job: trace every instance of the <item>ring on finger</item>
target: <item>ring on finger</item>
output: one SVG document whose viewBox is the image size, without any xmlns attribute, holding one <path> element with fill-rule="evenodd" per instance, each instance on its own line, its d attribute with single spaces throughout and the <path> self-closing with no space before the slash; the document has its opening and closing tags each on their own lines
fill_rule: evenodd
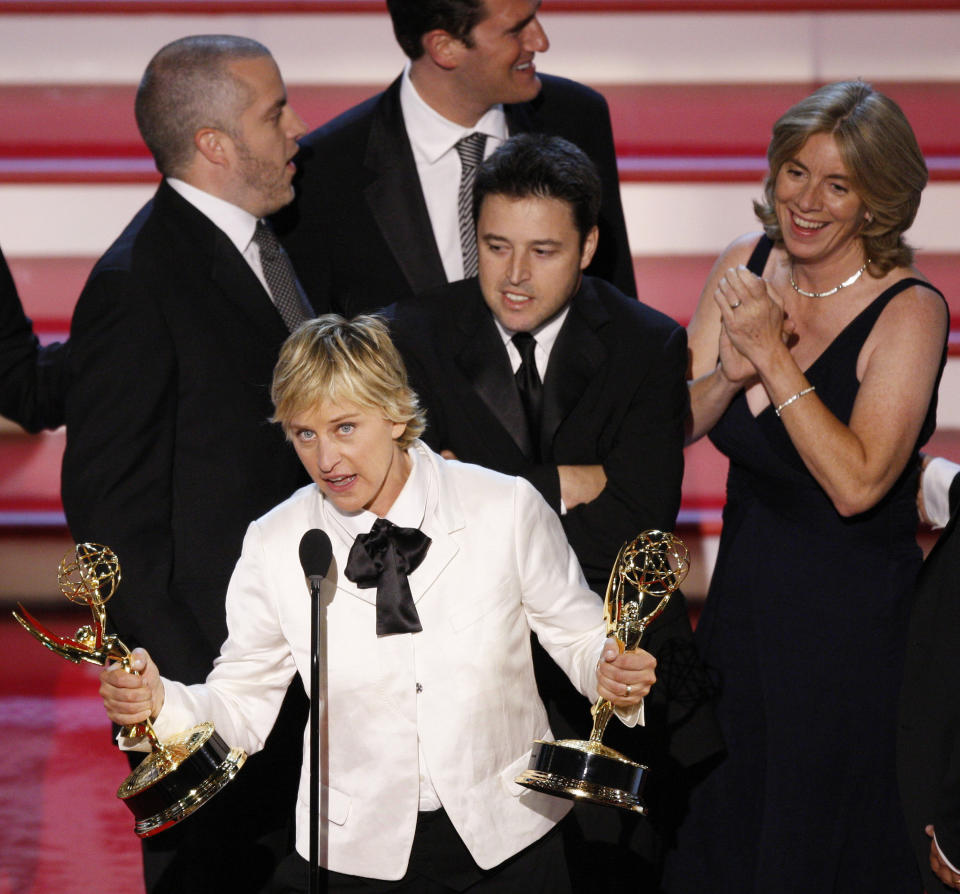
<svg viewBox="0 0 960 894">
<path fill-rule="evenodd" d="M 625 697 L 630 697 L 631 691 L 631 686 L 630 684 L 626 684 L 626 690 Z"/>
<path fill-rule="evenodd" d="M 742 300 L 738 299 L 737 299 L 736 303 L 734 303 L 730 305 L 731 309 L 735 309 L 739 307 L 742 303 Z"/>
</svg>

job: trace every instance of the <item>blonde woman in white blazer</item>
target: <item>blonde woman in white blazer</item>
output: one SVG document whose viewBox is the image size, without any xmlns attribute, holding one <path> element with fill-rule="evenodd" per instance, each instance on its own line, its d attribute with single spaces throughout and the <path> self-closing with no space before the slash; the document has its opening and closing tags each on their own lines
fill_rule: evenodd
<svg viewBox="0 0 960 894">
<path fill-rule="evenodd" d="M 321 820 L 321 863 L 329 869 L 329 890 L 352 890 L 350 878 L 415 881 L 424 848 L 438 847 L 420 825 L 440 808 L 468 854 L 478 891 L 508 890 L 522 877 L 527 890 L 565 890 L 557 874 L 565 874 L 559 836 L 545 837 L 570 808 L 569 802 L 523 789 L 512 781 L 527 764 L 533 740 L 552 736 L 533 676 L 529 637 L 531 629 L 586 698 L 609 697 L 626 723 L 636 723 L 654 677 L 654 659 L 645 653 L 617 655 L 556 515 L 527 481 L 441 458 L 417 439 L 423 423 L 398 355 L 379 319 L 327 317 L 305 323 L 285 344 L 274 376 L 275 414 L 314 481 L 250 525 L 227 595 L 228 638 L 205 684 L 187 686 L 161 678 L 146 653 L 137 655 L 144 674 L 138 678 L 116 669 L 103 671 L 101 691 L 110 719 L 125 725 L 152 715 L 161 738 L 208 718 L 228 743 L 253 753 L 263 746 L 294 672 L 310 681 L 310 596 L 298 556 L 300 538 L 316 527 L 329 534 L 334 556 L 321 593 L 327 616 L 325 696 L 321 723 L 326 735 Z M 361 588 L 345 575 L 352 546 L 379 517 L 428 536 L 427 554 L 407 578 L 419 631 L 378 635 L 377 589 Z M 297 812 L 297 853 L 308 855 L 307 736 Z M 294 874 L 303 875 L 304 856 L 294 856 Z"/>
</svg>

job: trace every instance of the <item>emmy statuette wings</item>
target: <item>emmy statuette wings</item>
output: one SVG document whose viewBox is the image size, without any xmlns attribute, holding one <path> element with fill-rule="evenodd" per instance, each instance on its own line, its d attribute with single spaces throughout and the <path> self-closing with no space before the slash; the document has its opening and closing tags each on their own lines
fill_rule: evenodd
<svg viewBox="0 0 960 894">
<path fill-rule="evenodd" d="M 152 750 L 121 785 L 117 793 L 134 815 L 136 834 L 143 838 L 153 836 L 190 815 L 223 788 L 236 774 L 247 757 L 241 749 L 230 749 L 208 721 L 160 742 L 149 720 L 141 724 L 123 729 L 121 734 L 132 738 L 147 736 Z M 13 615 L 24 628 L 48 649 L 75 663 L 85 662 L 105 666 L 112 661 L 118 662 L 128 673 L 136 673 L 131 664 L 131 652 L 116 636 L 105 634 L 106 611 L 104 606 L 114 594 L 120 582 L 121 571 L 117 556 L 107 547 L 92 543 L 81 543 L 61 560 L 58 571 L 58 581 L 62 594 L 72 602 L 88 606 L 93 616 L 91 624 L 81 626 L 73 638 L 59 636 L 48 630 L 20 605 Z"/>
<path fill-rule="evenodd" d="M 602 744 L 603 733 L 615 710 L 612 703 L 601 697 L 592 707 L 593 724 L 590 738 L 584 741 L 571 739 L 552 742 L 541 740 L 534 742 L 528 769 L 516 778 L 517 783 L 541 792 L 575 800 L 584 800 L 646 814 L 642 794 L 649 768 Z M 657 530 L 647 530 L 621 548 L 612 569 L 605 596 L 604 613 L 608 636 L 615 639 L 621 652 L 637 650 L 648 626 L 663 612 L 672 594 L 679 588 L 689 569 L 689 553 L 682 541 L 674 535 Z"/>
</svg>

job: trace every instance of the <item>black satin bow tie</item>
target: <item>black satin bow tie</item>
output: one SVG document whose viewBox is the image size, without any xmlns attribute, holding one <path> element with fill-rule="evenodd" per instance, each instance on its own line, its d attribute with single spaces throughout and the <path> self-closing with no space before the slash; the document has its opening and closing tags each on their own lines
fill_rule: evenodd
<svg viewBox="0 0 960 894">
<path fill-rule="evenodd" d="M 369 533 L 358 535 L 350 551 L 344 574 L 361 589 L 377 587 L 376 612 L 376 634 L 382 636 L 397 633 L 420 632 L 422 628 L 409 586 L 407 576 L 421 564 L 431 543 L 430 538 L 418 529 L 398 527 L 385 519 L 379 517 Z"/>
</svg>

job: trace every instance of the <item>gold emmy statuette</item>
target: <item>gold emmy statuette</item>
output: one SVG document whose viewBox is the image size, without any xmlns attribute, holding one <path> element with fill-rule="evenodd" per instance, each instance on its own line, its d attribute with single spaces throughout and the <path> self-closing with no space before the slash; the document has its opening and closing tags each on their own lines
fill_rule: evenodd
<svg viewBox="0 0 960 894">
<path fill-rule="evenodd" d="M 529 766 L 515 781 L 529 788 L 553 795 L 618 807 L 643 814 L 648 812 L 641 797 L 648 771 L 647 767 L 604 745 L 601 740 L 614 708 L 610 701 L 601 698 L 592 706 L 593 726 L 589 740 L 535 741 Z M 664 610 L 672 594 L 679 588 L 689 569 L 689 553 L 682 541 L 674 534 L 649 529 L 621 548 L 613 567 L 605 595 L 604 612 L 608 635 L 616 639 L 621 651 L 636 651 L 647 628 Z"/>
<path fill-rule="evenodd" d="M 135 833 L 142 838 L 153 836 L 190 815 L 223 788 L 236 774 L 247 758 L 242 749 L 230 749 L 208 721 L 160 742 L 149 720 L 144 723 L 122 729 L 121 734 L 132 738 L 147 736 L 152 751 L 122 783 L 117 793 L 135 816 Z M 61 560 L 58 571 L 58 582 L 62 593 L 73 603 L 88 605 L 93 615 L 92 624 L 81 626 L 72 640 L 50 632 L 20 605 L 13 615 L 24 628 L 51 651 L 77 664 L 83 661 L 103 666 L 115 660 L 129 673 L 138 673 L 130 666 L 131 651 L 114 635 L 105 635 L 105 604 L 113 595 L 122 578 L 117 556 L 107 547 L 92 543 L 81 543 Z"/>
</svg>

